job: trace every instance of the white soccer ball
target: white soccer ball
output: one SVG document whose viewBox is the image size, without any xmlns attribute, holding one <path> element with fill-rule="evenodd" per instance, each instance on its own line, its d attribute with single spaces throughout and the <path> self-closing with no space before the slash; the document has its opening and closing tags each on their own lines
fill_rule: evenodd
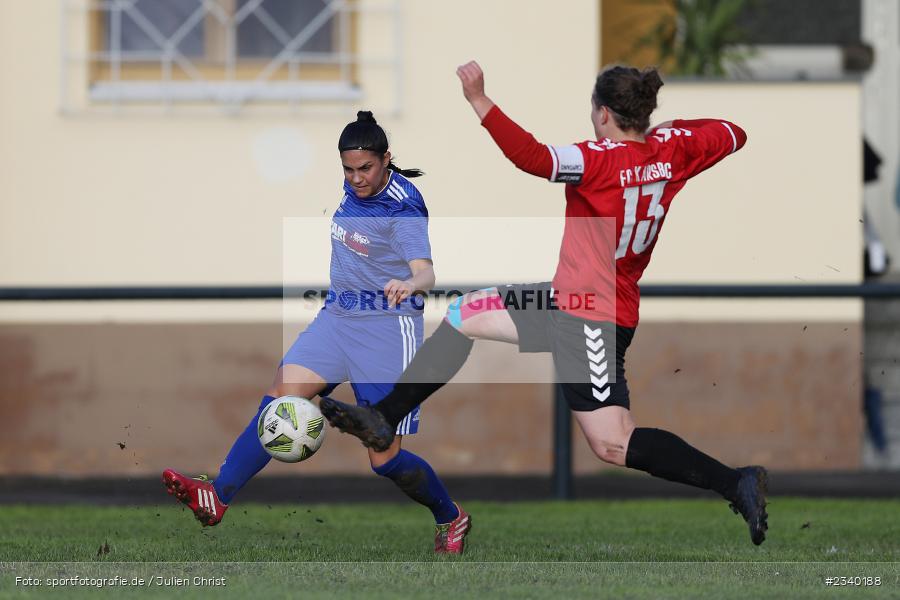
<svg viewBox="0 0 900 600">
<path fill-rule="evenodd" d="M 292 463 L 302 461 L 312 456 L 321 446 L 325 437 L 325 419 L 317 406 L 307 399 L 293 396 L 284 396 L 271 401 L 261 413 L 258 420 L 258 437 L 263 448 L 274 458 L 280 461 Z"/>
</svg>

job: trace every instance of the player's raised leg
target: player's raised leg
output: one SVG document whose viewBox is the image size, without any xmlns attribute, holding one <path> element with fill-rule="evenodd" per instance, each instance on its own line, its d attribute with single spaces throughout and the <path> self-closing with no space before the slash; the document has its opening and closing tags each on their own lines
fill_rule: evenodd
<svg viewBox="0 0 900 600">
<path fill-rule="evenodd" d="M 452 303 L 438 328 L 423 344 L 390 393 L 373 408 L 353 406 L 323 397 L 320 407 L 332 426 L 360 438 L 365 446 L 382 451 L 390 447 L 397 425 L 421 403 L 444 385 L 458 372 L 468 357 L 475 339 L 486 339 L 516 343 L 518 339 L 516 327 L 506 310 L 496 287 L 465 294 Z"/>
<path fill-rule="evenodd" d="M 297 364 L 286 364 L 279 368 L 273 386 L 263 398 L 256 413 L 232 447 L 221 466 L 214 485 L 222 501 L 228 503 L 245 484 L 251 478 L 268 463 L 271 458 L 259 442 L 257 423 L 260 412 L 274 399 L 283 396 L 298 396 L 304 398 L 314 398 L 328 386 L 322 376 L 308 368 Z"/>
<path fill-rule="evenodd" d="M 750 467 L 740 470 L 729 467 L 695 448 L 676 435 L 661 429 L 636 427 L 630 411 L 630 394 L 625 373 L 625 357 L 636 330 L 606 321 L 591 321 L 557 311 L 548 315 L 554 362 L 562 393 L 595 455 L 602 460 L 611 464 L 642 470 L 656 477 L 717 492 L 729 501 L 746 519 L 750 527 L 751 539 L 757 545 L 764 540 L 766 527 L 765 470 L 760 467 Z"/>
<path fill-rule="evenodd" d="M 741 514 L 748 523 L 751 539 L 757 545 L 764 541 L 767 528 L 766 499 L 767 474 L 765 468 L 756 466 L 733 469 L 695 448 L 673 433 L 660 429 L 635 427 L 629 409 L 613 405 L 590 411 L 574 410 L 575 417 L 594 453 L 602 460 L 608 463 L 644 471 L 656 477 L 717 492 L 730 502 L 735 512 Z"/>
<path fill-rule="evenodd" d="M 257 425 L 260 412 L 275 398 L 288 395 L 312 398 L 330 386 L 346 380 L 346 370 L 334 331 L 333 317 L 322 310 L 298 337 L 286 353 L 272 383 L 261 401 L 259 406 L 243 431 L 234 442 L 214 482 L 191 479 L 171 470 L 165 471 L 163 479 L 169 491 L 192 509 L 196 517 L 206 525 L 214 525 L 221 521 L 222 514 L 237 492 L 270 461 L 271 457 L 259 443 Z M 198 499 L 206 499 L 213 503 L 217 514 L 210 518 L 211 510 Z"/>
<path fill-rule="evenodd" d="M 205 525 L 216 525 L 221 521 L 232 499 L 243 486 L 270 461 L 271 457 L 258 441 L 257 423 L 260 412 L 275 398 L 288 395 L 312 398 L 326 387 L 326 382 L 316 373 L 302 366 L 286 364 L 279 368 L 272 386 L 263 397 L 258 409 L 244 430 L 236 439 L 226 457 L 215 480 L 211 482 L 207 477 L 190 478 L 172 469 L 166 469 L 163 474 L 163 481 L 168 491 L 192 510 L 199 521 Z"/>
</svg>

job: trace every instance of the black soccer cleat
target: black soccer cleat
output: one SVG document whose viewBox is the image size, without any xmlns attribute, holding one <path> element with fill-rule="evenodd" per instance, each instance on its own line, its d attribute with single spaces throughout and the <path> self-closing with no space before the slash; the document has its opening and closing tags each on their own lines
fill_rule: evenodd
<svg viewBox="0 0 900 600">
<path fill-rule="evenodd" d="M 768 482 L 768 477 L 766 469 L 760 466 L 749 466 L 736 469 L 742 474 L 738 483 L 736 494 L 730 505 L 735 514 L 741 514 L 748 524 L 751 540 L 756 545 L 760 545 L 765 539 L 766 532 L 768 528 L 766 508 L 766 498 Z"/>
<path fill-rule="evenodd" d="M 319 404 L 321 411 L 331 425 L 345 433 L 349 433 L 359 438 L 365 446 L 379 452 L 384 452 L 390 447 L 394 440 L 395 435 L 394 430 L 381 413 L 371 407 L 351 405 L 323 396 Z"/>
</svg>

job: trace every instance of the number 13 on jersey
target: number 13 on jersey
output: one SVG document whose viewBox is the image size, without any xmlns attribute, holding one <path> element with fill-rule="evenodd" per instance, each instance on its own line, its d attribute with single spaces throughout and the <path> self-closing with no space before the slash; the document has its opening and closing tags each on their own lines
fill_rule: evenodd
<svg viewBox="0 0 900 600">
<path fill-rule="evenodd" d="M 635 254 L 639 254 L 646 250 L 653 242 L 657 235 L 660 223 L 665 215 L 665 209 L 660 203 L 667 181 L 663 180 L 643 185 L 630 187 L 624 190 L 625 207 L 623 224 L 618 246 L 614 258 L 618 259 L 626 256 L 629 244 Z M 640 196 L 651 196 L 645 218 L 637 222 L 637 212 Z"/>
</svg>

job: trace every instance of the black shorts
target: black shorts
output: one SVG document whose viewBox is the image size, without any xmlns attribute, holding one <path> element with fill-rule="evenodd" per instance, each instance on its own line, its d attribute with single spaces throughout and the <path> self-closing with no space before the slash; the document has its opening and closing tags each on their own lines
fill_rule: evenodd
<svg viewBox="0 0 900 600">
<path fill-rule="evenodd" d="M 622 327 L 607 321 L 593 321 L 577 317 L 558 309 L 551 301 L 551 282 L 542 282 L 533 284 L 502 285 L 497 288 L 506 309 L 517 328 L 520 352 L 552 352 L 558 380 L 570 409 L 576 411 L 592 411 L 605 406 L 630 407 L 629 394 L 624 367 L 625 354 L 635 332 L 635 328 Z M 615 357 L 614 370 L 608 369 L 613 353 Z"/>
</svg>

